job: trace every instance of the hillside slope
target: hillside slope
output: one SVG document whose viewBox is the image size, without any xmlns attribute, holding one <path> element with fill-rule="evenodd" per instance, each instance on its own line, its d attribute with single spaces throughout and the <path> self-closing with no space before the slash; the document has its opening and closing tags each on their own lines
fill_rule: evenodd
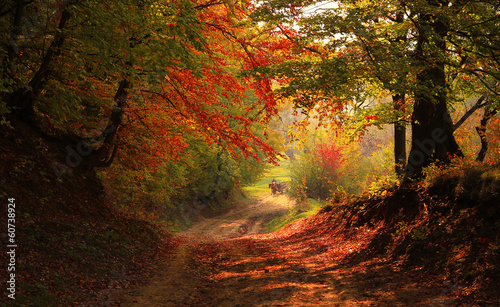
<svg viewBox="0 0 500 307">
<path fill-rule="evenodd" d="M 2 266 L 0 278 L 7 282 L 7 263 L 14 261 L 15 273 L 15 300 L 7 296 L 11 293 L 3 289 L 0 304 L 41 306 L 48 305 L 70 305 L 102 290 L 110 290 L 122 286 L 140 272 L 140 268 L 154 260 L 154 255 L 163 253 L 159 246 L 169 249 L 170 236 L 160 231 L 150 224 L 126 216 L 110 208 L 101 185 L 93 172 L 76 172 L 64 174 L 61 181 L 52 167 L 55 161 L 64 163 L 66 153 L 58 146 L 38 137 L 28 129 L 16 128 L 15 134 L 10 128 L 2 127 L 0 142 L 0 198 L 3 205 L 0 216 L 0 224 L 4 230 L 0 233 L 1 241 L 4 252 L 10 238 L 7 232 L 8 219 L 15 236 L 13 241 L 17 246 L 14 259 L 2 251 Z M 8 213 L 8 199 L 14 199 L 16 211 Z"/>
</svg>

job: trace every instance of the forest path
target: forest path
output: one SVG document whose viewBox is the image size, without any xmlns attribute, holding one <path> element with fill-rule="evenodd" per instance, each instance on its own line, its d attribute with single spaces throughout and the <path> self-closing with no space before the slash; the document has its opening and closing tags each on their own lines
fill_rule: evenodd
<svg viewBox="0 0 500 307">
<path fill-rule="evenodd" d="M 180 234 L 180 235 L 192 238 L 198 238 L 209 237 L 213 239 L 225 239 L 237 237 L 244 235 L 258 234 L 266 232 L 265 224 L 275 218 L 283 215 L 287 213 L 288 209 L 294 206 L 294 202 L 285 195 L 273 195 L 267 194 L 257 199 L 255 198 L 247 203 L 232 207 L 229 211 L 219 216 L 204 219 Z"/>
<path fill-rule="evenodd" d="M 420 284 L 414 273 L 405 272 L 397 265 L 381 259 L 369 259 L 350 264 L 341 261 L 349 254 L 361 248 L 370 238 L 374 230 L 357 233 L 351 237 L 327 235 L 311 226 L 322 223 L 331 229 L 327 222 L 308 218 L 299 221 L 281 231 L 265 234 L 265 222 L 285 212 L 292 203 L 286 196 L 263 196 L 258 200 L 232 209 L 221 216 L 203 220 L 188 230 L 178 234 L 179 244 L 177 250 L 155 268 L 155 272 L 144 285 L 129 290 L 120 298 L 119 306 L 416 306 L 445 306 L 453 303 L 447 296 L 454 288 L 443 289 L 429 284 Z"/>
</svg>

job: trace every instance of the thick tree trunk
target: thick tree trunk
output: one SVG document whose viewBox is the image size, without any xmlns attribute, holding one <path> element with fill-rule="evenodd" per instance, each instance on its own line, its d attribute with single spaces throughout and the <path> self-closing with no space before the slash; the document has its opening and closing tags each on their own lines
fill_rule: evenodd
<svg viewBox="0 0 500 307">
<path fill-rule="evenodd" d="M 60 55 L 63 46 L 66 38 L 64 30 L 71 16 L 71 15 L 66 7 L 62 12 L 58 27 L 53 40 L 49 46 L 43 57 L 39 67 L 32 78 L 29 82 L 27 87 L 19 89 L 8 96 L 7 101 L 9 107 L 13 110 L 12 114 L 24 122 L 36 128 L 36 123 L 34 107 L 36 100 L 46 84 L 51 73 L 53 62 L 56 57 Z"/>
<path fill-rule="evenodd" d="M 452 156 L 463 156 L 461 151 L 453 135 L 453 125 L 447 107 L 447 88 L 445 66 L 443 58 L 446 53 L 446 42 L 445 38 L 448 32 L 449 26 L 437 17 L 430 14 L 423 14 L 420 18 L 419 40 L 416 47 L 415 58 L 420 65 L 420 71 L 417 75 L 416 81 L 418 87 L 415 93 L 415 99 L 412 117 L 412 143 L 405 174 L 405 178 L 419 178 L 422 174 L 423 168 L 434 162 L 447 164 Z M 438 6 L 437 2 L 432 4 Z"/>
<path fill-rule="evenodd" d="M 434 162 L 449 163 L 452 156 L 463 156 L 459 147 L 453 135 L 452 123 L 447 109 L 445 96 L 441 95 L 433 97 L 429 95 L 416 95 L 415 99 L 414 110 L 412 116 L 412 145 L 407 164 L 405 175 L 407 177 L 419 177 L 422 173 L 423 168 Z"/>
</svg>

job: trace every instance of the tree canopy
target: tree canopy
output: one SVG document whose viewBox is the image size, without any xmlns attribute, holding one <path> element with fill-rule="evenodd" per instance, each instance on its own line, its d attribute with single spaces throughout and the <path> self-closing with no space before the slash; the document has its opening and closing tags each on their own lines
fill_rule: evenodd
<svg viewBox="0 0 500 307">
<path fill-rule="evenodd" d="M 453 155 L 463 155 L 453 135 L 463 119 L 454 122 L 449 118 L 455 102 L 472 97 L 480 97 L 470 112 L 483 106 L 494 115 L 499 105 L 499 4 L 495 1 L 358 1 L 323 2 L 319 1 L 269 0 L 257 2 L 238 2 L 189 0 L 169 1 L 139 1 L 135 0 L 101 1 L 52 0 L 48 1 L 6 1 L 0 8 L 1 45 L 0 114 L 2 125 L 15 128 L 28 127 L 44 140 L 59 144 L 65 151 L 65 158 L 54 162 L 53 168 L 60 179 L 73 169 L 88 170 L 111 165 L 119 159 L 118 169 L 127 164 L 133 169 L 142 164 L 153 171 L 157 168 L 177 170 L 169 164 L 192 156 L 203 147 L 210 155 L 211 169 L 221 169 L 216 161 L 224 160 L 229 164 L 248 159 L 276 161 L 276 147 L 271 145 L 265 123 L 278 112 L 278 100 L 292 100 L 296 108 L 315 117 L 322 124 L 343 124 L 354 118 L 361 130 L 372 124 L 392 123 L 395 127 L 395 162 L 406 177 L 420 176 L 423 168 L 433 162 L 447 163 Z M 406 154 L 405 137 L 408 123 L 412 129 L 411 153 Z M 378 101 L 377 108 L 366 108 L 369 99 Z M 240 175 L 231 174 L 234 182 L 242 180 Z M 485 123 L 479 132 L 484 136 Z M 220 154 L 223 148 L 230 156 Z"/>
<path fill-rule="evenodd" d="M 276 103 L 267 78 L 243 77 L 239 72 L 250 67 L 269 65 L 272 61 L 273 50 L 282 46 L 272 44 L 273 34 L 269 32 L 264 43 L 262 36 L 252 30 L 246 18 L 246 4 L 214 1 L 75 1 L 7 1 L 0 9 L 0 25 L 3 29 L 1 49 L 2 62 L 0 80 L 1 101 L 0 114 L 4 124 L 18 125 L 22 123 L 39 132 L 40 136 L 59 141 L 70 147 L 65 167 L 84 166 L 90 167 L 110 165 L 117 151 L 128 152 L 130 157 L 154 164 L 167 158 L 175 160 L 188 146 L 186 139 L 189 135 L 202 139 L 208 144 L 223 146 L 233 153 L 240 152 L 246 157 L 259 158 L 258 151 L 264 151 L 268 159 L 273 160 L 276 153 L 265 141 L 264 135 L 256 136 L 251 123 L 263 121 L 275 113 Z"/>
<path fill-rule="evenodd" d="M 297 44 L 312 51 L 310 56 L 283 63 L 268 71 L 270 75 L 278 75 L 291 79 L 280 91 L 284 96 L 294 96 L 298 106 L 307 109 L 317 108 L 335 115 L 343 108 L 361 106 L 368 97 L 392 96 L 393 113 L 381 119 L 405 126 L 410 111 L 412 130 L 412 144 L 405 175 L 409 177 L 421 175 L 422 168 L 434 161 L 448 161 L 450 156 L 462 154 L 454 139 L 452 123 L 449 114 L 449 107 L 455 99 L 474 96 L 487 96 L 490 104 L 498 107 L 499 65 L 498 53 L 500 45 L 498 12 L 499 4 L 495 1 L 419 1 L 410 3 L 403 1 L 307 1 L 269 0 L 261 2 L 254 14 L 255 18 L 282 29 L 282 24 L 295 28 L 295 35 L 284 34 Z M 337 106 L 333 110 L 331 101 Z"/>
</svg>

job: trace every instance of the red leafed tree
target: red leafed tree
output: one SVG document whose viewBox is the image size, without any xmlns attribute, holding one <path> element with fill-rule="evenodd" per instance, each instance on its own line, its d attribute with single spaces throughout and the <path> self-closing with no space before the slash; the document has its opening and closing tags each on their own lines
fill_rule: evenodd
<svg viewBox="0 0 500 307">
<path fill-rule="evenodd" d="M 92 169 L 97 166 L 109 166 L 116 156 L 152 166 L 166 159 L 175 159 L 186 149 L 186 135 L 194 135 L 210 144 L 222 146 L 231 152 L 241 152 L 246 157 L 258 158 L 257 151 L 264 151 L 272 161 L 277 153 L 253 129 L 251 124 L 264 121 L 276 113 L 276 100 L 271 90 L 272 80 L 258 75 L 242 75 L 243 71 L 252 68 L 262 68 L 278 62 L 287 55 L 290 44 L 273 32 L 256 28 L 246 21 L 249 2 L 234 3 L 215 1 L 118 1 L 103 3 L 96 1 L 83 4 L 76 1 L 66 1 L 62 5 L 48 8 L 42 1 L 29 1 L 8 7 L 0 20 L 11 35 L 3 35 L 5 63 L 1 68 L 1 88 L 0 115 L 15 125 L 17 121 L 27 124 L 42 137 L 60 141 L 62 148 L 69 148 L 67 161 L 62 160 L 54 167 L 58 174 L 66 173 L 67 168 L 81 168 Z M 55 11 L 49 17 L 35 16 L 44 22 L 29 25 L 27 15 L 38 12 Z"/>
<path fill-rule="evenodd" d="M 341 167 L 346 159 L 342 155 L 342 148 L 334 144 L 320 144 L 316 146 L 314 153 L 316 158 L 324 173 L 324 177 L 328 178 L 331 181 L 335 181 L 335 179 L 341 176 L 343 171 Z"/>
<path fill-rule="evenodd" d="M 140 83 L 139 93 L 142 100 L 129 108 L 129 121 L 140 123 L 131 127 L 129 134 L 123 136 L 133 143 L 137 136 L 147 135 L 150 142 L 139 142 L 138 146 L 148 146 L 142 151 L 153 153 L 159 163 L 166 156 L 176 158 L 186 149 L 185 136 L 189 134 L 204 139 L 206 143 L 220 146 L 233 153 L 241 152 L 246 157 L 258 159 L 258 151 L 263 151 L 272 162 L 277 153 L 264 139 L 253 131 L 253 124 L 266 121 L 277 112 L 277 100 L 272 90 L 272 80 L 266 77 L 241 74 L 247 70 L 256 70 L 278 63 L 288 56 L 292 45 L 290 41 L 274 31 L 263 29 L 253 29 L 241 21 L 247 19 L 245 5 L 227 6 L 217 2 L 194 5 L 198 22 L 200 35 L 204 40 L 184 44 L 185 48 L 191 52 L 194 68 L 180 65 L 167 65 L 164 69 L 164 79 L 156 83 Z"/>
<path fill-rule="evenodd" d="M 292 181 L 291 186 L 292 197 L 304 200 L 304 197 L 326 199 L 334 196 L 340 187 L 344 171 L 343 166 L 346 160 L 342 154 L 342 147 L 332 144 L 319 144 L 303 155 L 294 163 L 291 172 Z"/>
<path fill-rule="evenodd" d="M 247 28 L 235 25 L 234 19 L 245 19 L 245 11 L 241 8 L 231 8 L 220 4 L 206 5 L 197 14 L 202 26 L 200 31 L 205 40 L 200 52 L 195 45 L 185 45 L 195 55 L 196 69 L 186 69 L 176 66 L 165 67 L 165 77 L 160 83 L 150 84 L 139 89 L 142 101 L 130 109 L 130 120 L 141 123 L 132 128 L 129 137 L 130 142 L 139 135 L 149 135 L 148 149 L 143 151 L 154 153 L 160 162 L 166 156 L 176 158 L 186 147 L 184 135 L 191 134 L 204 139 L 207 143 L 222 146 L 232 153 L 241 152 L 246 157 L 258 158 L 257 151 L 263 150 L 272 161 L 277 153 L 260 137 L 252 131 L 252 123 L 266 120 L 276 113 L 276 100 L 271 89 L 271 79 L 255 77 L 243 77 L 239 74 L 242 70 L 274 64 L 280 60 L 279 50 L 286 54 L 290 44 L 281 44 L 278 37 L 272 32 L 264 36 L 260 33 L 255 33 Z M 140 142 L 141 147 L 147 143 Z"/>
</svg>

